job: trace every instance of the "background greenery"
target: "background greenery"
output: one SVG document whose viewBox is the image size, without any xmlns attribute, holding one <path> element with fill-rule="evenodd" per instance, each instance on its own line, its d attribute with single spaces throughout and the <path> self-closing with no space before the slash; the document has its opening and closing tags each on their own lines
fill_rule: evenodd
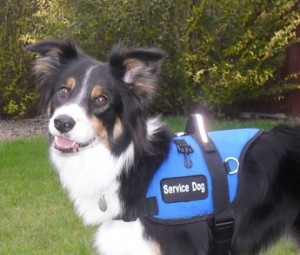
<svg viewBox="0 0 300 255">
<path fill-rule="evenodd" d="M 0 255 L 47 255 L 51 254 L 60 255 L 90 255 L 95 254 L 93 247 L 93 238 L 94 228 L 88 228 L 83 226 L 82 222 L 78 219 L 66 194 L 61 187 L 57 175 L 48 162 L 47 149 L 48 145 L 46 136 L 33 139 L 21 139 L 14 141 L 0 143 L 0 209 Z M 235 121 L 224 122 L 212 121 L 210 129 L 223 129 L 241 127 L 258 127 L 268 129 L 280 123 L 278 122 L 253 121 L 251 122 L 239 123 Z M 289 241 L 284 241 L 263 255 L 296 255 L 296 247 Z M 166 118 L 168 125 L 173 132 L 184 131 L 185 119 L 181 117 L 175 118 Z"/>
<path fill-rule="evenodd" d="M 300 16 L 295 0 L 230 0 L 224 1 L 208 0 L 62 0 L 1 0 L 0 5 L 0 95 L 0 116 L 28 116 L 36 114 L 38 95 L 35 91 L 35 84 L 30 75 L 30 67 L 33 56 L 23 50 L 25 46 L 38 40 L 48 38 L 72 39 L 88 53 L 105 60 L 113 43 L 123 41 L 130 45 L 159 47 L 165 49 L 169 54 L 168 60 L 164 63 L 161 77 L 162 85 L 153 107 L 160 112 L 171 114 L 182 113 L 191 103 L 196 102 L 218 112 L 238 106 L 241 101 L 279 93 L 297 87 L 278 75 L 278 71 L 282 65 L 286 48 L 296 41 L 295 28 L 299 26 Z"/>
<path fill-rule="evenodd" d="M 35 84 L 30 75 L 32 56 L 24 51 L 25 46 L 40 39 L 50 38 L 71 39 L 78 43 L 88 53 L 105 60 L 113 43 L 123 41 L 130 45 L 155 46 L 166 50 L 170 56 L 163 66 L 161 78 L 162 84 L 153 107 L 163 113 L 180 114 L 193 103 L 198 103 L 216 111 L 230 107 L 235 107 L 244 100 L 282 92 L 298 86 L 289 84 L 289 79 L 280 79 L 277 72 L 283 63 L 285 49 L 296 40 L 295 28 L 300 24 L 300 16 L 294 0 L 270 0 L 251 1 L 229 0 L 225 1 L 207 0 L 198 1 L 194 0 L 110 0 L 1 0 L 0 5 L 0 85 L 0 116 L 28 116 L 36 114 L 38 95 L 35 91 Z"/>
</svg>

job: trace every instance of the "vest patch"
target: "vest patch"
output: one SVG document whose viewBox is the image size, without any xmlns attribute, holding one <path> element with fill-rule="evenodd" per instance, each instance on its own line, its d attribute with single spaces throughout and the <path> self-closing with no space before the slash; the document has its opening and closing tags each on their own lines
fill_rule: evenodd
<svg viewBox="0 0 300 255">
<path fill-rule="evenodd" d="M 192 176 L 172 178 L 166 178 L 161 181 L 161 192 L 164 203 L 187 202 L 197 200 L 201 200 L 207 198 L 208 194 L 207 179 L 204 175 L 199 175 L 197 176 Z"/>
</svg>

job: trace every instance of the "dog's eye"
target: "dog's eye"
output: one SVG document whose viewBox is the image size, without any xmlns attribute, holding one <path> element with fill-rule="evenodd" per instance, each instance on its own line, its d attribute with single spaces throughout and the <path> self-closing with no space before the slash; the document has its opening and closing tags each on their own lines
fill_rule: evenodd
<svg viewBox="0 0 300 255">
<path fill-rule="evenodd" d="M 95 97 L 95 102 L 98 106 L 102 107 L 106 105 L 108 102 L 108 98 L 106 96 L 102 95 L 98 96 L 96 99 Z"/>
<path fill-rule="evenodd" d="M 70 92 L 70 90 L 66 87 L 61 87 L 57 93 L 60 97 L 65 98 L 69 96 Z"/>
</svg>

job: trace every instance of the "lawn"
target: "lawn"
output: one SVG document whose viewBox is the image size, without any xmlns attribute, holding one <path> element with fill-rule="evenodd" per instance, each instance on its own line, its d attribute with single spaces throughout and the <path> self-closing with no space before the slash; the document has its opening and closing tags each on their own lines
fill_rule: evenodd
<svg viewBox="0 0 300 255">
<path fill-rule="evenodd" d="M 0 255 L 47 255 L 51 254 L 58 255 L 93 254 L 92 243 L 92 229 L 83 227 L 80 221 L 74 213 L 71 205 L 60 186 L 56 175 L 48 163 L 47 154 L 47 143 L 45 138 L 37 138 L 30 140 L 21 140 L 0 144 L 0 227 Z"/>
<path fill-rule="evenodd" d="M 94 229 L 85 227 L 82 224 L 75 214 L 71 205 L 65 193 L 61 188 L 57 177 L 48 162 L 47 153 L 47 139 L 43 137 L 38 138 L 19 140 L 11 142 L 0 143 L 0 226 L 0 255 L 41 255 L 45 254 L 64 255 L 94 255 L 92 242 Z M 237 121 L 227 121 L 221 124 L 214 121 L 212 124 L 212 129 L 216 129 L 236 127 L 259 127 L 267 129 L 277 124 L 264 121 L 260 122 L 241 123 Z M 295 247 L 288 242 L 284 242 L 265 255 L 292 255 L 296 254 Z M 184 119 L 179 117 L 177 118 L 165 118 L 173 132 L 183 131 Z"/>
</svg>

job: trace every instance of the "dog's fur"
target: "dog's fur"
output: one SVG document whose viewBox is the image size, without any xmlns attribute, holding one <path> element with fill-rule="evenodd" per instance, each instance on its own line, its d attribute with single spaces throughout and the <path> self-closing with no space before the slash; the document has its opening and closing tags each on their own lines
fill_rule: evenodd
<svg viewBox="0 0 300 255">
<path fill-rule="evenodd" d="M 39 54 L 34 66 L 34 73 L 37 77 L 41 86 L 42 103 L 50 115 L 49 128 L 51 138 L 50 157 L 60 177 L 61 182 L 74 204 L 76 211 L 85 223 L 100 226 L 95 238 L 95 246 L 100 255 L 180 255 L 215 254 L 214 237 L 211 220 L 201 221 L 191 224 L 169 226 L 152 222 L 147 217 L 128 223 L 115 219 L 132 215 L 140 199 L 144 198 L 151 178 L 167 155 L 171 136 L 159 119 L 148 117 L 147 107 L 156 89 L 156 81 L 160 61 L 167 55 L 160 49 L 128 48 L 120 44 L 116 45 L 111 51 L 108 63 L 101 62 L 84 54 L 70 42 L 56 41 L 42 41 L 28 47 L 28 50 Z M 285 234 L 293 234 L 298 240 L 300 228 L 300 126 L 291 127 L 281 126 L 263 134 L 250 148 L 245 158 L 243 171 L 239 173 L 238 195 L 232 205 L 235 224 L 232 246 L 232 254 L 255 254 L 276 241 Z"/>
</svg>

